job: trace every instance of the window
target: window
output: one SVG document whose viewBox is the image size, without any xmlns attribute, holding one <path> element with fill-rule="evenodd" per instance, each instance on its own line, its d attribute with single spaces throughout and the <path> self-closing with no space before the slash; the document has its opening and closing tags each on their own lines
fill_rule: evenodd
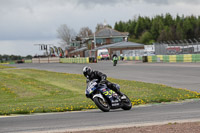
<svg viewBox="0 0 200 133">
<path fill-rule="evenodd" d="M 113 38 L 112 41 L 113 43 L 122 42 L 123 40 L 123 38 L 121 37 L 117 38 Z"/>
</svg>

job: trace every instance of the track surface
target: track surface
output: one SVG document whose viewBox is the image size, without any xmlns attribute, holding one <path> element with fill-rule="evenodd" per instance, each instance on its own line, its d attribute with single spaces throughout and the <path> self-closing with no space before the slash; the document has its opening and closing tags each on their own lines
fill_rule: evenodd
<svg viewBox="0 0 200 133">
<path fill-rule="evenodd" d="M 130 125 L 152 123 L 156 122 L 157 123 L 166 121 L 171 122 L 176 122 L 174 121 L 197 119 L 200 121 L 200 112 L 199 114 L 200 106 L 200 101 L 192 101 L 194 102 L 186 103 L 167 104 L 163 105 L 155 105 L 142 107 L 136 107 L 129 111 L 116 110 L 106 113 L 104 113 L 98 110 L 81 112 L 71 112 L 61 113 L 45 114 L 28 116 L 24 116 L 4 118 L 0 118 L 0 132 L 4 133 L 11 132 L 20 132 L 18 133 L 26 132 L 30 132 L 53 131 L 68 131 L 74 129 L 85 129 L 83 128 L 90 129 L 95 127 L 98 128 L 107 126 L 111 126 Z"/>
<path fill-rule="evenodd" d="M 104 113 L 98 110 L 89 111 L 81 112 L 72 112 L 43 114 L 27 116 L 9 117 L 0 117 L 0 132 L 4 133 L 9 132 L 20 132 L 63 131 L 86 128 L 89 129 L 98 127 L 113 126 L 120 126 L 140 124 L 159 122 L 173 122 L 183 120 L 196 120 L 200 121 L 200 100 L 195 100 L 189 102 L 165 104 L 142 106 L 134 107 L 131 111 L 114 110 L 108 113 Z M 101 71 L 105 73 L 110 77 L 122 79 L 145 81 L 146 82 L 160 83 L 176 87 L 183 88 L 187 88 L 196 91 L 200 92 L 200 64 L 192 64 L 188 63 L 182 64 L 147 64 L 131 62 L 119 62 L 118 66 L 112 68 L 112 63 L 109 61 L 96 64 L 88 64 L 93 68 Z M 20 64 L 16 65 L 19 68 L 30 68 L 61 72 L 76 73 L 81 74 L 84 64 Z"/>
</svg>

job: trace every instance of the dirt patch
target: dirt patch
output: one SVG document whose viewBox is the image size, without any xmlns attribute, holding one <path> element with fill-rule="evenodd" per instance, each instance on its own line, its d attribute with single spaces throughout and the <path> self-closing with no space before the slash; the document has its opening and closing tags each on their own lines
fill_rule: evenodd
<svg viewBox="0 0 200 133">
<path fill-rule="evenodd" d="M 200 122 L 192 122 L 190 123 L 170 123 L 163 125 L 146 126 L 136 127 L 123 128 L 109 129 L 97 130 L 85 131 L 81 131 L 65 132 L 66 133 L 123 133 L 121 132 L 126 133 L 200 133 Z"/>
</svg>

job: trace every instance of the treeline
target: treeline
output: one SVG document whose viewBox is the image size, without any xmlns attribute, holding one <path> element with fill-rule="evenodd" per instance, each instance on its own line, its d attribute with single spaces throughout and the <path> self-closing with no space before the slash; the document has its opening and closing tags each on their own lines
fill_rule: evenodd
<svg viewBox="0 0 200 133">
<path fill-rule="evenodd" d="M 3 62 L 11 61 L 15 61 L 25 59 L 32 59 L 32 56 L 30 55 L 25 56 L 25 57 L 17 55 L 0 55 L 0 60 L 1 64 Z"/>
<path fill-rule="evenodd" d="M 154 42 L 158 42 L 172 40 L 179 40 L 188 39 L 199 38 L 200 36 L 200 16 L 197 17 L 192 15 L 190 16 L 181 16 L 177 15 L 176 17 L 171 17 L 173 16 L 168 13 L 164 15 L 158 15 L 152 18 L 139 16 L 133 19 L 126 22 L 120 21 L 115 23 L 114 28 L 116 30 L 123 32 L 129 32 L 130 38 L 129 36 L 130 41 L 147 44 L 151 44 Z"/>
</svg>

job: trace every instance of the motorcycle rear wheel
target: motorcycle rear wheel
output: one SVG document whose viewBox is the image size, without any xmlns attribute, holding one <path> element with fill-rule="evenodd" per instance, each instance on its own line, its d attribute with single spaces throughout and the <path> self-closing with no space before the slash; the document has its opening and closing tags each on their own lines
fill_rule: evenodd
<svg viewBox="0 0 200 133">
<path fill-rule="evenodd" d="M 109 112 L 110 110 L 110 106 L 106 100 L 105 98 L 105 101 L 102 101 L 104 100 L 98 97 L 96 97 L 92 100 L 94 100 L 94 102 L 98 108 L 104 112 Z"/>
</svg>

